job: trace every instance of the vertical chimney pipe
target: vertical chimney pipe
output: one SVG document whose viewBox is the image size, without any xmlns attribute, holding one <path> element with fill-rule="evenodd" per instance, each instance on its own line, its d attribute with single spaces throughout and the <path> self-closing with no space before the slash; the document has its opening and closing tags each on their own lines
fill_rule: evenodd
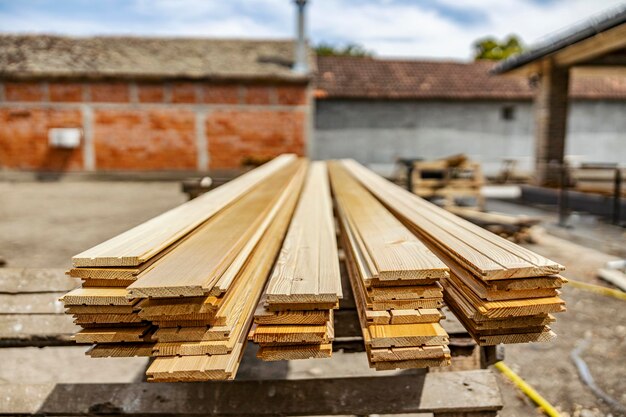
<svg viewBox="0 0 626 417">
<path fill-rule="evenodd" d="M 308 72 L 306 48 L 305 29 L 305 7 L 308 0 L 293 0 L 297 8 L 297 17 L 296 24 L 297 36 L 295 48 L 295 57 L 293 69 L 294 72 L 303 74 Z"/>
</svg>

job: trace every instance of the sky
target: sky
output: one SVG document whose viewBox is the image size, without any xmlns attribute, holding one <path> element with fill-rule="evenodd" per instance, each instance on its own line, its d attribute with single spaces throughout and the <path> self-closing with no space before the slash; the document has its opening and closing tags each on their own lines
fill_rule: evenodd
<svg viewBox="0 0 626 417">
<path fill-rule="evenodd" d="M 429 58 L 466 60 L 472 57 L 472 44 L 476 39 L 490 35 L 502 39 L 511 34 L 518 34 L 526 44 L 533 45 L 559 30 L 626 2 L 615 0 L 310 0 L 307 9 L 308 37 L 313 44 L 325 42 L 341 45 L 349 43 L 358 43 L 379 57 Z M 81 36 L 100 35 L 179 36 L 234 38 L 292 38 L 295 31 L 295 7 L 291 0 L 0 0 L 0 33 L 45 33 Z"/>
</svg>

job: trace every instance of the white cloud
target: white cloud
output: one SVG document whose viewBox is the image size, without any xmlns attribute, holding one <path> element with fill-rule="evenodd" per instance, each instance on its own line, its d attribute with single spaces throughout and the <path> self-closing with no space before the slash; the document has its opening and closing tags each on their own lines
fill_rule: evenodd
<svg viewBox="0 0 626 417">
<path fill-rule="evenodd" d="M 357 1 L 353 0 L 310 0 L 308 8 L 309 36 L 315 41 L 357 42 L 381 56 L 453 58 L 468 59 L 471 54 L 471 43 L 480 37 L 491 35 L 502 38 L 511 33 L 519 34 L 526 43 L 533 43 L 545 35 L 585 19 L 592 15 L 623 2 L 616 0 L 556 0 L 545 3 L 528 0 L 434 0 L 430 3 L 414 2 L 397 3 L 390 0 Z M 52 13 L 58 3 L 34 2 L 20 2 L 20 16 L 10 15 L 5 11 L 0 13 L 0 30 L 7 32 L 49 32 L 79 35 L 106 34 L 167 35 L 225 37 L 278 38 L 291 37 L 294 32 L 294 6 L 291 0 L 135 0 L 126 4 L 124 20 L 107 20 L 88 12 L 89 2 L 84 2 L 87 13 L 74 16 L 69 13 L 60 17 L 59 13 Z M 452 8 L 459 12 L 466 11 L 470 17 L 484 16 L 479 22 L 472 21 L 462 23 L 446 12 L 444 8 Z"/>
</svg>

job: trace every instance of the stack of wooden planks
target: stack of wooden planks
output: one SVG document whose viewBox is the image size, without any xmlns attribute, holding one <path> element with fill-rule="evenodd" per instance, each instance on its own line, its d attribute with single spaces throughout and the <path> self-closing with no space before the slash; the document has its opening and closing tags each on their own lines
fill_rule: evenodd
<svg viewBox="0 0 626 417">
<path fill-rule="evenodd" d="M 255 314 L 253 327 L 248 337 L 260 346 L 257 355 L 260 359 L 268 361 L 331 357 L 332 352 L 332 341 L 334 337 L 333 309 L 338 308 L 339 300 L 342 296 L 341 281 L 338 259 L 334 218 L 326 162 L 313 162 L 311 166 L 298 204 L 270 279 Z"/>
<path fill-rule="evenodd" d="M 443 306 L 443 293 L 439 281 L 448 276 L 448 268 L 429 250 L 356 180 L 338 162 L 330 163 L 331 182 L 337 205 L 337 215 L 341 226 L 342 244 L 345 251 L 350 280 L 360 321 L 370 367 L 380 370 L 408 368 L 445 366 L 450 364 L 450 352 L 448 348 L 448 335 L 439 323 L 442 316 L 439 308 Z"/>
<path fill-rule="evenodd" d="M 560 265 L 460 218 L 387 181 L 352 160 L 343 160 L 342 165 L 374 195 L 450 268 L 449 276 L 442 278 L 445 301 L 478 343 L 482 345 L 549 341 L 555 337 L 549 326 L 554 320 L 553 313 L 565 310 L 564 302 L 559 296 L 559 288 L 567 281 L 559 274 L 564 268 Z"/>
<path fill-rule="evenodd" d="M 285 235 L 306 175 L 307 162 L 291 156 L 283 156 L 229 183 L 157 217 L 74 257 L 70 275 L 83 279 L 83 286 L 65 295 L 62 299 L 69 312 L 84 329 L 75 336 L 78 342 L 95 344 L 88 353 L 94 357 L 121 356 L 156 356 L 146 373 L 149 381 L 186 381 L 234 378 L 257 304 Z"/>
</svg>

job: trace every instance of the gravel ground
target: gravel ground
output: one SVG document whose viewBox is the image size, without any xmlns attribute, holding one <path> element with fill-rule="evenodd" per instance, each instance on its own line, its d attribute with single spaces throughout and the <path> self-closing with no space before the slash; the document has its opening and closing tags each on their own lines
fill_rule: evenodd
<svg viewBox="0 0 626 417">
<path fill-rule="evenodd" d="M 68 267 L 71 256 L 185 201 L 177 182 L 55 182 L 51 183 L 17 182 L 0 184 L 0 255 L 10 267 Z M 582 354 L 599 386 L 616 399 L 626 405 L 626 309 L 623 301 L 587 292 L 567 286 L 562 293 L 568 304 L 568 311 L 558 315 L 554 329 L 559 336 L 556 342 L 543 345 L 506 345 L 506 362 L 566 416 L 579 417 L 619 415 L 599 400 L 581 382 L 569 355 L 579 341 L 588 340 L 590 344 Z M 533 250 L 567 266 L 565 277 L 600 284 L 595 276 L 595 270 L 615 257 L 546 234 L 538 236 L 538 243 L 530 246 Z M 0 350 L 0 363 L 21 363 L 19 367 L 2 367 L 0 383 L 25 381 L 39 378 L 38 373 L 49 361 L 62 364 L 75 359 L 81 348 L 61 348 Z M 45 380 L 98 382 L 89 370 L 106 368 L 102 361 L 84 360 L 77 366 L 54 366 L 51 373 L 45 373 Z M 539 415 L 534 406 L 502 376 L 501 387 L 505 403 L 501 417 L 517 417 Z M 288 366 L 287 372 L 297 375 L 316 374 L 320 372 L 333 373 L 315 361 L 303 361 L 294 366 Z M 137 379 L 136 373 L 116 376 L 115 372 L 123 372 L 124 366 L 110 368 L 104 379 L 108 382 L 124 382 Z M 358 355 L 344 355 L 346 363 L 363 359 Z M 125 366 L 141 367 L 141 363 L 131 359 Z M 517 210 L 513 205 L 508 210 Z"/>
</svg>

